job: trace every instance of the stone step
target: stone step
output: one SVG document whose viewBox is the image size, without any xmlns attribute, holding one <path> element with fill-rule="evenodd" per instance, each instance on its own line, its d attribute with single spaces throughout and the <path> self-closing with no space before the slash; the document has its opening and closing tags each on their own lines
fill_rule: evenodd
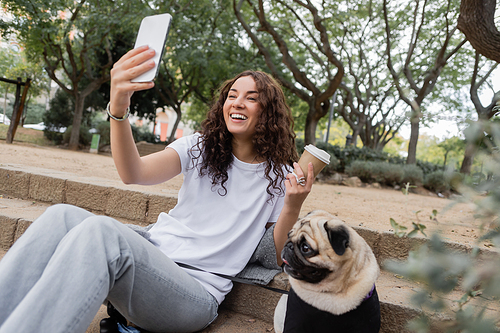
<svg viewBox="0 0 500 333">
<path fill-rule="evenodd" d="M 265 333 L 274 332 L 273 324 L 256 318 L 229 310 L 222 305 L 219 309 L 219 313 L 217 318 L 209 327 L 199 332 L 202 333 Z M 86 333 L 99 333 L 99 323 L 103 318 L 107 318 L 106 307 L 102 306 L 87 330 Z"/>
<path fill-rule="evenodd" d="M 150 192 L 144 191 L 144 187 L 130 187 L 113 180 L 94 177 L 84 177 L 68 173 L 23 166 L 0 166 L 0 249 L 7 250 L 37 216 L 41 214 L 47 207 L 55 203 L 67 203 L 76 205 L 99 214 L 109 215 L 125 223 L 132 223 L 145 225 L 155 221 L 159 212 L 169 210 L 176 202 L 176 190 L 172 188 L 155 188 Z M 236 285 L 223 304 L 225 315 L 220 318 L 220 330 L 206 332 L 227 332 L 222 330 L 227 325 L 232 325 L 232 318 L 239 323 L 256 324 L 264 323 L 261 328 L 254 330 L 250 328 L 244 332 L 265 332 L 272 327 L 274 308 L 281 295 L 258 287 L 241 284 Z M 415 283 L 401 279 L 388 272 L 383 271 L 376 284 L 381 302 L 382 320 L 382 332 L 406 332 L 405 326 L 408 320 L 421 312 L 412 306 L 409 300 L 419 286 Z M 380 264 L 389 259 L 406 259 L 411 248 L 424 243 L 425 238 L 398 238 L 391 232 L 364 227 L 353 226 L 370 245 Z M 280 288 L 288 288 L 288 282 L 285 274 L 279 274 L 270 285 Z M 447 245 L 455 251 L 470 252 L 471 246 L 448 241 Z M 450 296 L 449 302 L 460 299 L 461 295 L 459 290 Z M 488 305 L 488 311 L 498 314 L 496 304 Z M 489 249 L 481 249 L 486 254 L 491 255 Z M 439 320 L 443 318 L 443 314 L 434 317 Z"/>
</svg>

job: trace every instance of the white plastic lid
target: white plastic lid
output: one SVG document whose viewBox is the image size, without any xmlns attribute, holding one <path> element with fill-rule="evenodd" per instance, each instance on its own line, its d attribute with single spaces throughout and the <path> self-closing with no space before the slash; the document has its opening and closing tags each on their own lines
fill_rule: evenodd
<svg viewBox="0 0 500 333">
<path fill-rule="evenodd" d="M 313 145 L 310 144 L 304 147 L 305 151 L 306 150 L 311 154 L 328 165 L 330 162 L 330 155 L 325 151 L 320 149 Z"/>
</svg>

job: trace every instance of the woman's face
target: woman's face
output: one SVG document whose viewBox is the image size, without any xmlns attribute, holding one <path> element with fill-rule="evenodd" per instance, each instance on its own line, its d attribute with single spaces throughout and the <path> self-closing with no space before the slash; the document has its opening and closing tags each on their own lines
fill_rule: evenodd
<svg viewBox="0 0 500 333">
<path fill-rule="evenodd" d="M 255 132 L 255 128 L 261 111 L 261 107 L 258 101 L 259 93 L 258 93 L 254 79 L 250 76 L 244 76 L 236 80 L 229 90 L 228 95 L 223 107 L 224 120 L 229 131 L 236 138 L 246 140 L 251 140 Z"/>
</svg>

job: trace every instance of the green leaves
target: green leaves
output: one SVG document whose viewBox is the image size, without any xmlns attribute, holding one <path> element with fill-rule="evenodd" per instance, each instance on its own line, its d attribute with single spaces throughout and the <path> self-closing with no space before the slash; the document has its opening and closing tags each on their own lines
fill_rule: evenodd
<svg viewBox="0 0 500 333">
<path fill-rule="evenodd" d="M 495 323 L 498 319 L 489 315 L 489 309 L 498 309 L 500 294 L 500 259 L 495 249 L 490 252 L 479 245 L 484 245 L 489 248 L 500 246 L 500 158 L 498 151 L 500 140 L 500 125 L 493 122 L 481 122 L 468 133 L 468 139 L 475 143 L 480 136 L 491 136 L 485 145 L 486 156 L 484 161 L 489 177 L 476 184 L 468 184 L 462 179 L 459 189 L 462 196 L 461 201 L 469 201 L 476 206 L 478 222 L 484 229 L 484 235 L 478 238 L 476 246 L 470 251 L 458 251 L 444 242 L 438 234 L 433 234 L 425 244 L 411 251 L 406 262 L 387 262 L 385 267 L 395 273 L 419 282 L 422 289 L 417 291 L 412 300 L 414 304 L 426 310 L 426 314 L 409 322 L 409 327 L 416 332 L 472 332 L 491 333 L 496 332 Z M 447 323 L 436 327 L 428 317 L 434 313 L 445 314 L 451 318 Z M 407 229 L 391 219 L 391 224 L 397 236 L 405 236 Z M 413 229 L 407 236 L 424 231 L 423 225 L 412 221 Z M 433 210 L 428 219 L 437 221 L 437 211 Z M 483 244 L 487 240 L 491 240 L 491 243 Z"/>
<path fill-rule="evenodd" d="M 409 232 L 407 232 L 408 228 L 405 226 L 399 224 L 392 218 L 390 218 L 390 223 L 394 232 L 396 236 L 401 238 L 406 236 L 407 237 L 416 237 L 419 232 L 423 234 L 423 235 L 427 237 L 427 236 L 424 231 L 427 227 L 425 225 L 418 223 L 412 222 L 413 229 Z"/>
<path fill-rule="evenodd" d="M 392 218 L 390 218 L 390 223 L 394 231 L 394 234 L 399 237 L 401 238 L 405 236 L 406 236 L 406 231 L 408 228 L 399 224 Z"/>
</svg>

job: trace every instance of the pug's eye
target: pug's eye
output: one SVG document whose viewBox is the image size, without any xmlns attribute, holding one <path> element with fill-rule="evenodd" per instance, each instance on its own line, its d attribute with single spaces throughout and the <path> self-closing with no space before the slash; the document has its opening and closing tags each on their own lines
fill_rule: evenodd
<svg viewBox="0 0 500 333">
<path fill-rule="evenodd" d="M 302 253 L 307 254 L 312 251 L 310 247 L 306 242 L 302 242 L 300 248 Z"/>
</svg>

